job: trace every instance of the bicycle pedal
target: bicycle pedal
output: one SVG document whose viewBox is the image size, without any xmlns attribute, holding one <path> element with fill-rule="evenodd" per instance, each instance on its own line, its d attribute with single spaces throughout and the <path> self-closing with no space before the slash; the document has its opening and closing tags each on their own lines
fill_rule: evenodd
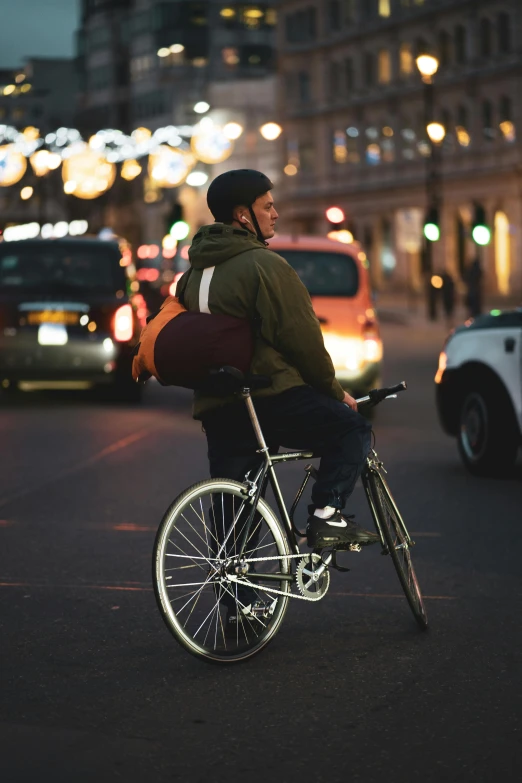
<svg viewBox="0 0 522 783">
<path fill-rule="evenodd" d="M 361 544 L 357 543 L 351 543 L 349 546 L 348 551 L 355 552 L 361 552 L 362 548 Z"/>
<path fill-rule="evenodd" d="M 337 561 L 336 551 L 334 550 L 332 554 L 331 566 L 335 569 L 341 572 L 345 573 L 350 571 L 350 569 L 345 567 L 340 566 Z"/>
</svg>

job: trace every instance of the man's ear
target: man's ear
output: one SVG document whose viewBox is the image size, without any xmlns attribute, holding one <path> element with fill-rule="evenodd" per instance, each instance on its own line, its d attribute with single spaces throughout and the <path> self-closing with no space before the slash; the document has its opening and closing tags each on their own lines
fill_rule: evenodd
<svg viewBox="0 0 522 783">
<path fill-rule="evenodd" d="M 245 205 L 241 205 L 233 208 L 233 219 L 242 225 L 247 225 L 245 221 L 241 220 L 241 216 L 248 212 L 248 207 Z"/>
</svg>

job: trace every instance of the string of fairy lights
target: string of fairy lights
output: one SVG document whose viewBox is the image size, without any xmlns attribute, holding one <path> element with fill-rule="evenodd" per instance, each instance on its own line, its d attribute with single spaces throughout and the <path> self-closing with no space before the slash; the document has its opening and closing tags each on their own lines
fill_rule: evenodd
<svg viewBox="0 0 522 783">
<path fill-rule="evenodd" d="M 62 127 L 42 137 L 37 128 L 30 126 L 20 131 L 14 127 L 0 124 L 0 187 L 10 187 L 17 184 L 25 175 L 29 163 L 35 175 L 41 177 L 61 167 L 64 193 L 83 199 L 94 199 L 107 192 L 113 186 L 117 173 L 117 165 L 121 164 L 120 175 L 129 182 L 141 174 L 143 160 L 147 158 L 148 176 L 158 188 L 175 188 L 185 182 L 194 186 L 204 185 L 207 180 L 207 173 L 194 170 L 198 163 L 211 164 L 221 163 L 232 155 L 235 141 L 243 134 L 243 128 L 238 122 L 229 122 L 222 126 L 215 123 L 208 115 L 193 126 L 167 126 L 153 131 L 141 126 L 129 134 L 113 129 L 100 130 L 85 141 L 78 130 Z M 276 123 L 266 123 L 260 130 L 265 139 L 275 140 L 282 131 Z"/>
</svg>

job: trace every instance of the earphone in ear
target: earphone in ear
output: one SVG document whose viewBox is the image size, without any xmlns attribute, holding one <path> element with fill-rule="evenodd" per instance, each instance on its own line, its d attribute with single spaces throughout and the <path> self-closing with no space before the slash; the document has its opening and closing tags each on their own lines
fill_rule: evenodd
<svg viewBox="0 0 522 783">
<path fill-rule="evenodd" d="M 241 218 L 243 222 L 247 222 L 250 223 L 250 222 L 245 216 L 241 216 L 243 217 Z"/>
</svg>

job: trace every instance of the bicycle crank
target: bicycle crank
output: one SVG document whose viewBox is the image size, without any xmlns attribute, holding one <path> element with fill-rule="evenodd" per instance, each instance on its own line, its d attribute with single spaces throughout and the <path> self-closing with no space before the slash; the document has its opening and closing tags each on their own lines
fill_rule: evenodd
<svg viewBox="0 0 522 783">
<path fill-rule="evenodd" d="M 330 581 L 330 573 L 319 554 L 314 553 L 305 556 L 299 561 L 296 571 L 296 583 L 299 590 L 303 596 L 312 600 L 319 600 L 325 595 L 329 587 Z"/>
</svg>

